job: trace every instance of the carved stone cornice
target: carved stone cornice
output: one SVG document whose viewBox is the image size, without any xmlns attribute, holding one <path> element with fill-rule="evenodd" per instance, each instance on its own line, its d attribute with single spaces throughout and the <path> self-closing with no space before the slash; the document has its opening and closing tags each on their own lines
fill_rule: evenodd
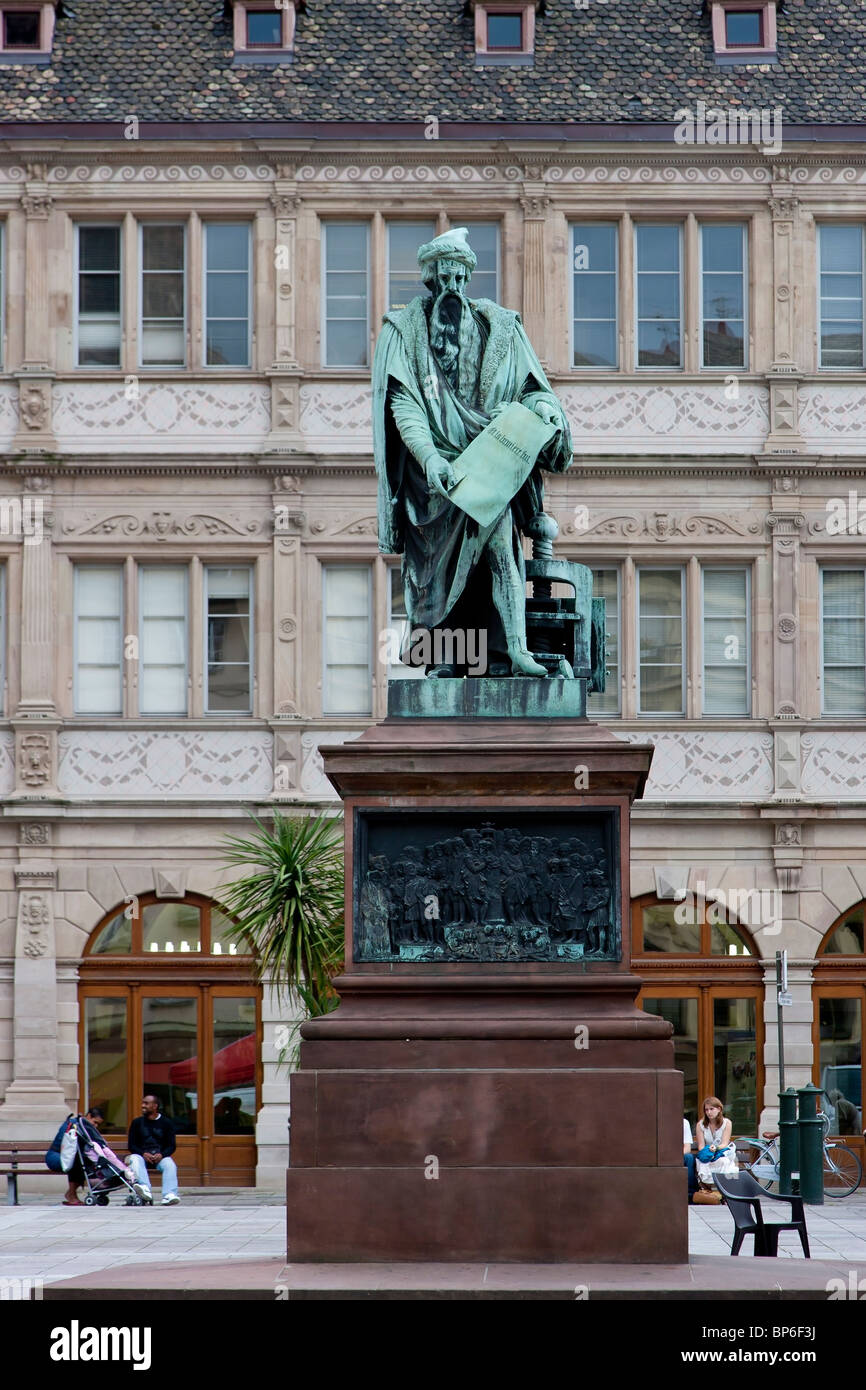
<svg viewBox="0 0 866 1390">
<path fill-rule="evenodd" d="M 774 536 L 795 537 L 806 526 L 806 518 L 801 512 L 791 513 L 769 512 L 765 519 L 766 526 Z"/>
<path fill-rule="evenodd" d="M 766 201 L 775 221 L 793 221 L 797 214 L 800 200 L 794 196 L 786 196 L 782 197 L 772 196 Z"/>
</svg>

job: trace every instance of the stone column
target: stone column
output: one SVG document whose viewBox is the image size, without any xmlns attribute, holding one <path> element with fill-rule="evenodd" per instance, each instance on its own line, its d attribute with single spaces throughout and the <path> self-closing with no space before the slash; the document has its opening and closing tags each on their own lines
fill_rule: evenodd
<svg viewBox="0 0 866 1390">
<path fill-rule="evenodd" d="M 521 204 L 524 215 L 523 296 L 523 321 L 528 338 L 536 350 L 542 365 L 546 365 L 549 359 L 548 329 L 546 320 L 545 261 L 545 245 L 547 216 L 550 200 L 546 193 L 540 169 L 526 170 L 527 177 L 522 186 Z"/>
<path fill-rule="evenodd" d="M 19 385 L 19 420 L 13 450 L 40 453 L 57 448 L 52 423 L 52 385 L 54 377 L 49 358 L 48 274 L 48 221 L 53 205 L 46 181 L 47 170 L 41 165 L 27 165 L 25 189 L 19 202 L 26 219 L 25 234 L 25 278 L 24 359 L 20 370 L 14 373 Z"/>
<path fill-rule="evenodd" d="M 770 397 L 770 433 L 765 443 L 765 452 L 775 454 L 797 454 L 805 451 L 805 443 L 800 434 L 798 392 L 800 377 L 798 373 L 796 333 L 795 286 L 800 283 L 796 261 L 796 240 L 798 201 L 787 182 L 773 183 L 773 195 L 767 200 L 772 219 L 773 247 L 773 361 L 767 378 Z M 787 178 L 787 170 L 774 170 Z"/>
<path fill-rule="evenodd" d="M 256 1189 L 285 1192 L 289 1142 L 290 1082 L 288 1055 L 299 1040 L 298 1032 L 292 1033 L 293 1024 L 300 1015 L 300 1006 L 295 996 L 281 1001 L 273 987 L 265 984 L 262 997 L 262 1023 L 264 1039 L 262 1051 L 263 1074 L 262 1085 L 262 1108 L 257 1118 L 256 1131 L 257 1162 L 256 1175 Z"/>
<path fill-rule="evenodd" d="M 273 357 L 270 369 L 272 396 L 271 430 L 266 446 L 266 452 L 295 453 L 301 445 L 299 429 L 299 396 L 301 372 L 297 358 L 296 333 L 297 271 L 297 217 L 301 204 L 292 166 L 280 166 L 270 201 L 274 216 L 274 231 L 271 275 L 274 286 L 274 336 Z"/>
<path fill-rule="evenodd" d="M 778 718 L 796 718 L 801 714 L 798 688 L 799 578 L 799 537 L 806 520 L 799 511 L 774 511 L 767 514 L 766 523 L 772 535 L 773 546 L 773 713 Z"/>
<path fill-rule="evenodd" d="M 17 799 L 56 799 L 56 733 L 59 726 L 54 699 L 55 661 L 54 585 L 51 534 L 53 519 L 50 509 L 52 499 L 42 478 L 30 477 L 25 480 L 25 503 L 31 504 L 28 510 L 32 524 L 22 538 L 20 641 L 20 702 L 11 722 L 16 735 L 16 783 L 12 798 Z"/>
<path fill-rule="evenodd" d="M 51 1136 L 67 1111 L 67 1103 L 58 1079 L 57 1029 L 57 996 L 53 898 L 57 874 L 48 861 L 30 860 L 14 869 L 18 900 L 13 993 L 13 1079 L 0 1106 L 0 1133 L 4 1138 L 35 1139 Z"/>
</svg>

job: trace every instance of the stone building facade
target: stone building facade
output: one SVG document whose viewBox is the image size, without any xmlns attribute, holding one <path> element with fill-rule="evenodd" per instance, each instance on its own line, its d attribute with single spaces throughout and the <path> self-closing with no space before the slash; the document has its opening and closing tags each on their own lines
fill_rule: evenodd
<svg viewBox="0 0 866 1390">
<path fill-rule="evenodd" d="M 336 807 L 318 750 L 384 717 L 389 666 L 383 637 L 401 621 L 397 559 L 377 552 L 369 364 L 381 314 L 418 291 L 408 250 L 450 225 L 466 225 L 482 256 L 473 290 L 518 310 L 574 428 L 575 466 L 546 488 L 561 555 L 591 564 L 609 604 L 609 686 L 593 710 L 622 736 L 657 747 L 647 794 L 634 810 L 631 878 L 644 1004 L 672 1017 L 691 1113 L 704 1092 L 722 1093 L 746 1133 L 777 1094 L 775 952 L 787 949 L 791 1003 L 785 1010 L 786 1082 L 837 1088 L 861 1113 L 866 971 L 862 907 L 866 894 L 866 523 L 858 507 L 864 478 L 863 227 L 866 222 L 866 142 L 850 127 L 807 142 L 805 125 L 791 125 L 781 154 L 752 143 L 679 145 L 674 137 L 673 94 L 652 128 L 625 127 L 602 109 L 595 124 L 529 130 L 495 109 L 486 125 L 432 125 L 407 97 L 406 126 L 386 132 L 351 110 L 352 124 L 259 126 L 244 107 L 231 129 L 140 128 L 126 139 L 118 110 L 57 140 L 47 116 L 29 132 L 22 115 L 0 152 L 4 327 L 0 398 L 3 702 L 0 751 L 0 1137 L 40 1137 L 78 1103 L 111 1100 L 125 1124 L 145 1083 L 185 1096 L 187 1180 L 282 1183 L 288 1110 L 284 1011 L 271 990 L 250 991 L 242 965 L 220 949 L 215 901 L 229 876 L 221 840 L 246 828 L 245 813 Z"/>
</svg>

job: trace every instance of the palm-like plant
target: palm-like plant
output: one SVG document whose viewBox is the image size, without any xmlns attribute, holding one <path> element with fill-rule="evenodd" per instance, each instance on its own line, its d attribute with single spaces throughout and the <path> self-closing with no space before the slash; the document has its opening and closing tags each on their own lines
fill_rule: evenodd
<svg viewBox="0 0 866 1390">
<path fill-rule="evenodd" d="M 275 810 L 272 828 L 251 816 L 255 829 L 249 838 L 225 836 L 228 863 L 252 870 L 223 888 L 221 898 L 223 908 L 234 920 L 225 935 L 255 949 L 257 978 L 271 981 L 279 997 L 294 993 L 300 998 L 310 1016 L 330 1012 L 339 1002 L 331 981 L 342 966 L 344 889 L 341 821 L 329 816 L 288 817 Z"/>
</svg>

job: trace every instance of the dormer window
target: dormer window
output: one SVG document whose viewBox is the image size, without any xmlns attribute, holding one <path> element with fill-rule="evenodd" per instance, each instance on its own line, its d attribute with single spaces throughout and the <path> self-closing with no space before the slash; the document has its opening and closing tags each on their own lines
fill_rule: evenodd
<svg viewBox="0 0 866 1390">
<path fill-rule="evenodd" d="M 773 63 L 777 61 L 776 48 L 776 0 L 768 0 L 764 3 L 757 3 L 753 0 L 713 0 L 711 8 L 714 46 L 717 63 L 729 65 L 748 63 Z"/>
<path fill-rule="evenodd" d="M 55 19 L 55 8 L 53 3 L 0 3 L 0 64 L 46 64 L 50 61 Z"/>
<path fill-rule="evenodd" d="M 297 12 L 304 12 L 303 0 L 245 0 L 233 0 L 234 12 L 234 64 L 273 64 L 291 62 L 293 53 Z"/>
<path fill-rule="evenodd" d="M 469 0 L 474 8 L 476 65 L 529 65 L 533 64 L 536 12 L 538 0 Z"/>
</svg>

